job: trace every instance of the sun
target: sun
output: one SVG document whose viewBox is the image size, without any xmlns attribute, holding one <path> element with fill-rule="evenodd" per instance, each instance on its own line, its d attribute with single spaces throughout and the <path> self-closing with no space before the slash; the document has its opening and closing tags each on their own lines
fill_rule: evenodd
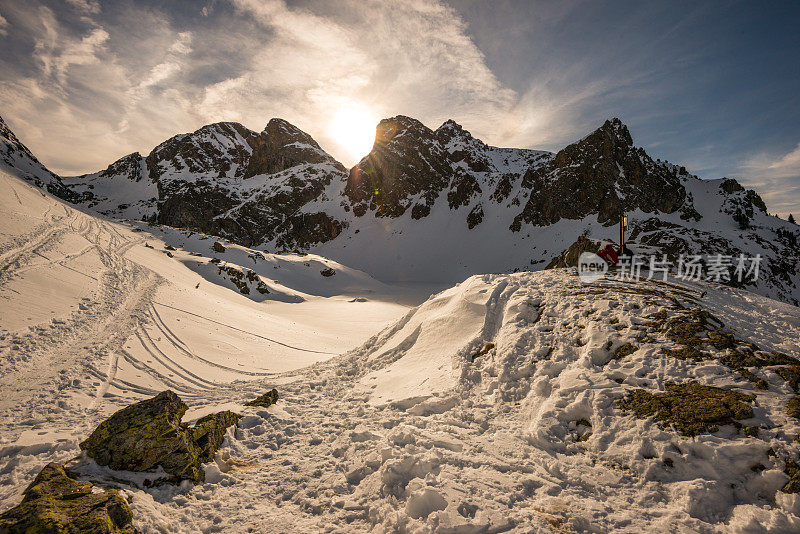
<svg viewBox="0 0 800 534">
<path fill-rule="evenodd" d="M 355 163 L 368 154 L 372 148 L 375 137 L 375 129 L 378 122 L 377 114 L 371 111 L 367 106 L 356 103 L 351 103 L 339 107 L 334 114 L 329 125 L 329 135 L 334 139 L 351 161 L 351 163 Z"/>
</svg>

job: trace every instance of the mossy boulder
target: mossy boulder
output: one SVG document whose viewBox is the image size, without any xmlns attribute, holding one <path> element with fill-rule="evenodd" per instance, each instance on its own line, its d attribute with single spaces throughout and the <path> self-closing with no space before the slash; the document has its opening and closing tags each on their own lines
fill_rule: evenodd
<svg viewBox="0 0 800 534">
<path fill-rule="evenodd" d="M 753 417 L 752 407 L 747 403 L 754 400 L 755 396 L 742 393 L 736 391 L 701 385 L 695 381 L 682 384 L 667 383 L 665 393 L 654 394 L 642 389 L 635 390 L 625 399 L 621 400 L 618 404 L 621 409 L 632 412 L 638 418 L 652 417 L 663 426 L 672 426 L 681 434 L 692 436 L 705 432 L 716 432 L 720 424 L 732 424 L 742 426 L 736 420 L 747 419 Z"/>
<path fill-rule="evenodd" d="M 263 394 L 257 398 L 253 400 L 246 403 L 246 406 L 253 406 L 268 407 L 274 404 L 278 401 L 279 396 L 277 390 L 273 388 L 273 389 Z"/>
<path fill-rule="evenodd" d="M 137 531 L 131 525 L 132 513 L 127 503 L 115 489 L 95 493 L 90 482 L 77 481 L 70 477 L 61 465 L 54 463 L 46 465 L 24 492 L 22 502 L 17 506 L 0 515 L 0 533 L 7 534 L 39 533 L 48 534 L 110 534 L 114 533 L 133 534 Z"/>
<path fill-rule="evenodd" d="M 204 481 L 204 472 L 200 463 L 212 460 L 215 451 L 221 446 L 226 428 L 238 422 L 238 416 L 230 412 L 222 412 L 202 418 L 193 429 L 180 421 L 188 408 L 177 395 L 170 391 L 165 391 L 153 398 L 129 406 L 117 412 L 101 424 L 80 446 L 92 458 L 99 464 L 117 470 L 146 471 L 160 466 L 177 480 L 187 479 L 197 483 Z"/>
</svg>

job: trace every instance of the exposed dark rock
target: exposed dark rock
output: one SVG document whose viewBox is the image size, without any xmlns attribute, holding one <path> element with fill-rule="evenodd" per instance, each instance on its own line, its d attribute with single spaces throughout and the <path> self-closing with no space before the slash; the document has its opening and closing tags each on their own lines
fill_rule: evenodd
<svg viewBox="0 0 800 534">
<path fill-rule="evenodd" d="M 329 267 L 324 269 L 320 271 L 320 274 L 325 277 L 330 277 L 335 275 L 336 271 L 332 268 Z"/>
<path fill-rule="evenodd" d="M 91 483 L 77 481 L 70 477 L 61 465 L 54 463 L 46 465 L 24 492 L 22 503 L 0 515 L 0 534 L 31 534 L 35 533 L 52 534 L 133 534 L 137 531 L 131 525 L 132 513 L 127 503 L 115 489 L 95 493 Z"/>
<path fill-rule="evenodd" d="M 800 419 L 800 396 L 795 396 L 790 399 L 787 405 L 786 412 L 788 416 L 795 418 Z"/>
<path fill-rule="evenodd" d="M 589 252 L 596 253 L 600 251 L 603 246 L 600 241 L 593 240 L 583 236 L 579 236 L 575 242 L 566 250 L 557 257 L 552 260 L 544 269 L 572 267 L 577 267 L 580 255 L 585 252 Z"/>
<path fill-rule="evenodd" d="M 486 343 L 483 348 L 478 351 L 471 356 L 471 361 L 476 361 L 474 360 L 485 355 L 490 351 L 495 348 L 495 343 Z"/>
<path fill-rule="evenodd" d="M 222 441 L 215 438 L 229 426 L 236 423 L 238 415 L 224 412 L 203 418 L 201 427 L 190 428 L 180 420 L 188 408 L 172 391 L 165 391 L 153 398 L 129 406 L 117 412 L 101 424 L 80 446 L 92 458 L 100 465 L 119 470 L 146 471 L 160 466 L 177 479 L 187 479 L 197 483 L 204 481 L 204 472 L 200 464 L 214 452 Z"/>
<path fill-rule="evenodd" d="M 241 416 L 230 411 L 223 411 L 207 415 L 199 419 L 191 429 L 193 442 L 198 450 L 197 452 L 200 462 L 204 463 L 211 462 L 214 458 L 214 453 L 222 446 L 228 427 L 237 425 Z"/>
<path fill-rule="evenodd" d="M 273 388 L 273 389 L 263 394 L 257 398 L 253 400 L 246 403 L 246 406 L 253 406 L 268 407 L 274 404 L 278 401 L 279 396 L 277 390 Z"/>
<path fill-rule="evenodd" d="M 706 432 L 716 432 L 721 424 L 739 424 L 735 421 L 753 417 L 753 409 L 747 403 L 755 400 L 755 396 L 741 393 L 736 391 L 701 385 L 695 381 L 683 384 L 667 383 L 665 393 L 654 394 L 642 389 L 633 390 L 629 396 L 618 403 L 621 409 L 632 412 L 638 418 L 652 417 L 664 427 L 672 426 L 680 433 L 691 436 Z"/>
<path fill-rule="evenodd" d="M 800 466 L 794 461 L 788 458 L 785 461 L 785 466 L 784 471 L 791 479 L 782 487 L 781 491 L 789 494 L 796 493 L 800 493 Z"/>
<path fill-rule="evenodd" d="M 637 351 L 639 347 L 631 343 L 625 343 L 616 349 L 612 355 L 612 359 L 619 360 Z"/>
<path fill-rule="evenodd" d="M 437 140 L 434 132 L 415 119 L 403 115 L 380 121 L 376 131 L 374 149 L 351 170 L 344 192 L 348 197 L 356 215 L 363 214 L 369 209 L 377 211 L 375 216 L 398 217 L 411 207 L 412 197 L 423 199 L 428 206 L 432 205 L 441 191 L 449 185 L 453 170 L 449 162 L 448 154 Z"/>
<path fill-rule="evenodd" d="M 482 222 L 484 215 L 483 208 L 481 204 L 479 203 L 471 210 L 467 217 L 468 228 L 471 229 L 473 228 Z"/>
<path fill-rule="evenodd" d="M 274 174 L 296 166 L 301 165 L 330 162 L 330 157 L 323 151 L 312 137 L 298 128 L 283 119 L 272 118 L 269 122 L 264 131 L 259 134 L 252 145 L 253 149 L 244 174 L 245 178 L 263 174 Z M 344 168 L 339 169 L 344 172 Z"/>
<path fill-rule="evenodd" d="M 523 188 L 534 190 L 523 210 L 515 219 L 512 230 L 519 232 L 522 222 L 542 226 L 552 224 L 563 218 L 580 219 L 596 212 L 599 223 L 615 224 L 623 212 L 639 209 L 648 213 L 672 213 L 682 206 L 687 193 L 676 172 L 666 164 L 654 162 L 641 148 L 635 148 L 627 127 L 614 118 L 585 138 L 559 151 L 552 160 L 543 165 L 529 170 L 523 178 Z"/>
<path fill-rule="evenodd" d="M 215 252 L 219 253 L 223 253 L 226 251 L 226 247 L 220 242 L 219 241 L 215 241 L 212 246 L 212 250 Z"/>
</svg>

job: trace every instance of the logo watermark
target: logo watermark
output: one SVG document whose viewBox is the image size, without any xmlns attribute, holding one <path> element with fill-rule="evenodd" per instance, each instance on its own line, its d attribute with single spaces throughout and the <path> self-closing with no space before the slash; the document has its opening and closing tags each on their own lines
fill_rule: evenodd
<svg viewBox="0 0 800 534">
<path fill-rule="evenodd" d="M 760 271 L 762 255 L 748 256 L 742 254 L 738 256 L 717 254 L 713 255 L 680 255 L 676 263 L 669 260 L 666 255 L 654 256 L 634 255 L 621 257 L 616 269 L 614 279 L 622 281 L 657 280 L 666 281 L 672 272 L 677 279 L 688 281 L 698 281 L 703 280 L 724 283 L 736 281 L 740 284 L 757 281 Z M 603 278 L 609 271 L 609 264 L 595 253 L 585 252 L 580 255 L 578 263 L 578 274 L 582 282 L 591 283 Z"/>
<path fill-rule="evenodd" d="M 588 252 L 584 252 L 579 256 L 578 267 L 578 275 L 583 283 L 591 283 L 603 278 L 608 271 L 609 267 L 608 263 L 601 257 L 594 253 Z"/>
</svg>

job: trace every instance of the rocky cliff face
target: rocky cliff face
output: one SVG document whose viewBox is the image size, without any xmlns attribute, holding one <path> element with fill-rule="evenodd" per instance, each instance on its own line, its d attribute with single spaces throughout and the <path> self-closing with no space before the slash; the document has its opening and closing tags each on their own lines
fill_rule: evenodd
<svg viewBox="0 0 800 534">
<path fill-rule="evenodd" d="M 477 226 L 483 219 L 483 203 L 490 200 L 498 204 L 506 200 L 526 169 L 537 166 L 550 158 L 550 153 L 523 149 L 506 149 L 491 147 L 476 139 L 453 120 L 449 120 L 436 130 L 431 130 L 415 119 L 403 116 L 382 120 L 376 130 L 376 140 L 372 151 L 350 171 L 345 194 L 352 205 L 354 214 L 359 218 L 371 210 L 378 217 L 400 218 L 410 208 L 412 219 L 426 218 L 441 195 L 446 194 L 446 202 L 451 210 L 470 206 L 467 224 L 471 227 Z"/>
<path fill-rule="evenodd" d="M 597 222 L 615 224 L 622 213 L 638 209 L 647 213 L 672 213 L 682 207 L 687 193 L 674 167 L 653 161 L 642 148 L 636 148 L 627 127 L 616 118 L 605 122 L 602 126 L 585 138 L 562 149 L 544 165 L 528 170 L 523 179 L 523 187 L 536 191 L 529 199 L 521 213 L 515 219 L 512 230 L 519 231 L 523 223 L 541 226 L 557 222 L 561 219 L 579 219 L 597 212 Z"/>
<path fill-rule="evenodd" d="M 205 126 L 194 132 L 175 136 L 159 145 L 145 157 L 137 153 L 126 156 L 99 173 L 65 179 L 70 191 L 74 191 L 81 202 L 104 214 L 126 218 L 153 220 L 158 223 L 222 236 L 242 244 L 253 246 L 272 241 L 287 249 L 305 248 L 335 238 L 341 231 L 344 224 L 324 213 L 302 212 L 305 204 L 323 198 L 323 191 L 334 182 L 342 182 L 347 170 L 321 149 L 309 135 L 282 119 L 272 119 L 261 133 L 254 132 L 237 123 L 218 123 Z"/>
</svg>

